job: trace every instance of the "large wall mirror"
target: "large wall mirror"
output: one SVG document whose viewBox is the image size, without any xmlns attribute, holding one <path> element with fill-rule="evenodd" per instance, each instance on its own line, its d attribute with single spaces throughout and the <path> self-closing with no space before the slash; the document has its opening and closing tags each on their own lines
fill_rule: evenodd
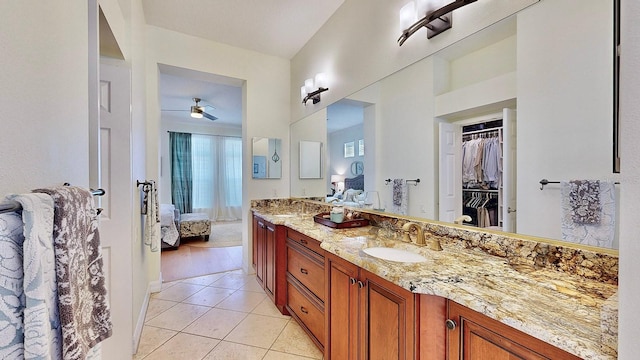
<svg viewBox="0 0 640 360">
<path fill-rule="evenodd" d="M 500 196 L 501 221 L 491 228 L 562 241 L 565 237 L 561 185 L 553 183 L 541 188 L 540 180 L 565 181 L 576 179 L 594 179 L 617 182 L 621 179 L 612 169 L 613 148 L 614 80 L 614 0 L 586 0 L 582 1 L 541 1 L 389 76 L 327 107 L 325 121 L 327 136 L 325 180 L 338 173 L 350 178 L 350 165 L 355 160 L 363 162 L 366 191 L 379 191 L 383 208 L 391 208 L 393 186 L 385 185 L 385 179 L 421 179 L 421 183 L 409 187 L 409 216 L 450 222 L 464 213 L 465 197 L 461 175 L 462 141 L 474 138 L 472 132 L 477 131 L 477 137 L 498 136 L 504 158 L 502 183 L 477 192 L 488 199 Z M 367 150 L 361 158 L 344 158 L 344 142 L 363 139 Z M 617 201 L 612 208 L 611 242 L 593 245 L 617 249 Z M 317 130 L 318 116 L 312 115 L 291 125 L 297 133 L 306 128 Z M 316 192 L 302 194 L 299 187 L 291 189 L 291 196 L 324 196 L 332 188 L 327 179 L 325 186 Z M 342 116 L 338 111 L 355 120 L 346 127 L 336 128 L 331 121 Z M 500 122 L 493 131 L 484 131 L 479 125 L 491 127 Z M 615 185 L 613 195 L 619 197 L 619 185 Z"/>
<path fill-rule="evenodd" d="M 282 172 L 282 162 L 281 139 L 261 137 L 254 137 L 252 140 L 252 179 L 280 179 Z"/>
</svg>

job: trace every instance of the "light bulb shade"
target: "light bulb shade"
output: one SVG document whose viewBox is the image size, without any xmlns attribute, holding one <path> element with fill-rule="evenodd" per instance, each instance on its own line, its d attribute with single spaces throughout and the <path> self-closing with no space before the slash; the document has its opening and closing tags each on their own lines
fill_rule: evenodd
<svg viewBox="0 0 640 360">
<path fill-rule="evenodd" d="M 447 1 L 439 0 L 416 0 L 416 8 L 417 18 L 421 18 L 434 11 L 444 6 Z"/>
<path fill-rule="evenodd" d="M 315 77 L 315 88 L 318 89 L 322 88 L 326 88 L 328 87 L 326 74 L 324 73 L 317 73 Z"/>
<path fill-rule="evenodd" d="M 305 84 L 304 86 L 307 93 L 307 94 L 312 92 L 315 90 L 314 87 L 314 83 L 313 79 L 310 78 L 305 80 Z"/>
<path fill-rule="evenodd" d="M 401 32 L 409 28 L 413 24 L 417 21 L 416 6 L 415 2 L 412 1 L 401 8 L 399 13 L 400 21 L 400 30 Z"/>
<path fill-rule="evenodd" d="M 203 111 L 200 107 L 196 106 L 191 106 L 191 117 L 196 118 L 202 118 L 203 116 Z"/>
<path fill-rule="evenodd" d="M 336 183 L 336 184 L 340 182 L 342 178 L 340 175 L 331 175 L 331 183 Z"/>
<path fill-rule="evenodd" d="M 301 95 L 301 99 L 304 100 L 308 93 L 307 93 L 305 85 L 304 87 L 303 85 L 300 89 Z"/>
</svg>

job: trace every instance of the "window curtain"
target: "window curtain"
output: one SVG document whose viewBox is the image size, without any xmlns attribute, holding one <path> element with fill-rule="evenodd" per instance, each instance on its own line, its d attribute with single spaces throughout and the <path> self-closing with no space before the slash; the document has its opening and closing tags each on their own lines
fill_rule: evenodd
<svg viewBox="0 0 640 360">
<path fill-rule="evenodd" d="M 194 211 L 207 213 L 213 221 L 229 221 L 242 219 L 242 138 L 192 134 L 193 203 Z"/>
<path fill-rule="evenodd" d="M 192 141 L 191 134 L 187 133 L 170 132 L 171 160 L 171 186 L 172 202 L 177 209 L 183 214 L 193 212 L 192 199 Z"/>
</svg>

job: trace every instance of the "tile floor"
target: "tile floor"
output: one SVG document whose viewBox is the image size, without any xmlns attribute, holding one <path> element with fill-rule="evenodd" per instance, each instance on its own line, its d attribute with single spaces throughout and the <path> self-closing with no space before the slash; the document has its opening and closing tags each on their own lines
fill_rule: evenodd
<svg viewBox="0 0 640 360">
<path fill-rule="evenodd" d="M 134 360 L 180 359 L 189 360 L 233 359 L 252 360 L 297 360 L 322 359 L 322 354 L 295 321 L 290 316 L 282 316 L 257 283 L 254 275 L 246 275 L 239 270 L 229 272 L 214 274 L 164 283 L 161 292 L 152 295 L 150 301 L 139 346 Z"/>
</svg>

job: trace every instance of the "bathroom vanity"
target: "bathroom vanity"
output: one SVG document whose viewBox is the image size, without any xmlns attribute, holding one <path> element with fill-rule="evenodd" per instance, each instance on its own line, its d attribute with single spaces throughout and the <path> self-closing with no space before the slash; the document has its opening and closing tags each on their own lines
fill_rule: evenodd
<svg viewBox="0 0 640 360">
<path fill-rule="evenodd" d="M 543 244 L 529 238 L 508 238 L 504 234 L 485 232 L 469 227 L 419 221 L 373 212 L 363 214 L 374 225 L 353 229 L 332 229 L 314 222 L 313 215 L 327 209 L 322 203 L 308 202 L 305 213 L 294 212 L 289 199 L 253 201 L 254 217 L 286 229 L 286 251 L 276 252 L 274 257 L 286 259 L 286 270 L 282 274 L 286 279 L 286 309 L 307 332 L 328 359 L 384 358 L 403 359 L 469 359 L 515 357 L 527 359 L 616 359 L 617 303 L 610 302 L 617 290 L 617 256 L 583 249 L 568 249 L 559 244 Z M 437 238 L 445 250 L 435 251 L 402 241 L 402 226 L 410 220 L 419 223 L 427 238 Z M 423 255 L 425 261 L 412 263 L 387 261 L 367 254 L 362 250 L 371 247 L 394 248 Z"/>
</svg>

